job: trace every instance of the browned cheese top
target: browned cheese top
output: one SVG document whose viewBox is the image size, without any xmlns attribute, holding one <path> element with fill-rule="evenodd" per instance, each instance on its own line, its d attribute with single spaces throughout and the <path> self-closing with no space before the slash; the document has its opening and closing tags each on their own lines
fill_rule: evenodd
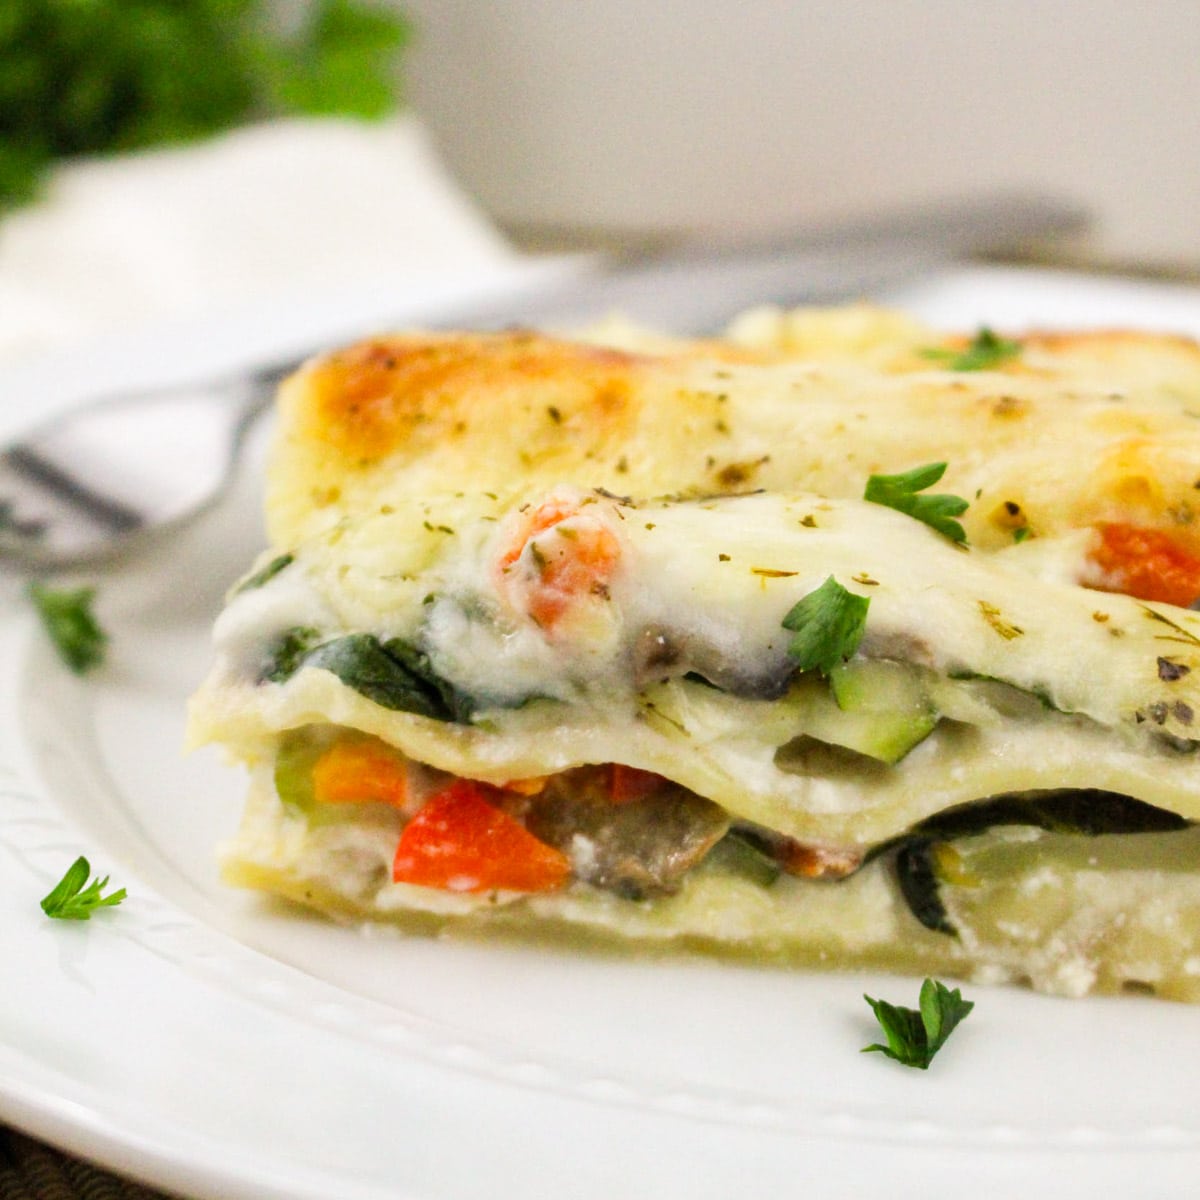
<svg viewBox="0 0 1200 1200">
<path fill-rule="evenodd" d="M 1017 527 L 1045 536 L 1110 520 L 1170 531 L 1187 545 L 1200 546 L 1200 348 L 1186 338 L 1129 331 L 1023 334 L 1020 354 L 985 371 L 954 371 L 928 351 L 961 348 L 968 342 L 886 314 L 858 319 L 852 338 L 837 324 L 847 310 L 794 316 L 791 327 L 740 341 L 692 342 L 649 335 L 617 339 L 624 347 L 530 333 L 410 333 L 374 338 L 312 361 L 281 389 L 281 426 L 271 467 L 268 512 L 272 540 L 285 548 L 347 516 L 384 512 L 393 504 L 435 494 L 486 493 L 508 496 L 566 483 L 638 497 L 715 495 L 759 490 L 809 490 L 836 497 L 860 497 L 869 474 L 899 472 L 936 460 L 950 464 L 939 488 L 972 502 L 964 521 L 973 544 L 992 549 L 1010 544 Z"/>
</svg>

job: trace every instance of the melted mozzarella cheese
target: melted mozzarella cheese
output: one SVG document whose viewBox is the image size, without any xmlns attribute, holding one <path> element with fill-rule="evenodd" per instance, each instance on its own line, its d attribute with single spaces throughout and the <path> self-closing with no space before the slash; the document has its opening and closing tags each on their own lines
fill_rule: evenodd
<svg viewBox="0 0 1200 1200">
<path fill-rule="evenodd" d="M 1200 780 L 1191 757 L 1200 685 L 1200 619 L 1184 612 L 1033 578 L 1013 565 L 1018 553 L 991 557 L 963 549 L 911 518 L 876 505 L 774 493 L 688 502 L 628 502 L 577 492 L 574 500 L 613 534 L 621 555 L 602 594 L 581 593 L 584 617 L 545 627 L 524 610 L 503 570 L 507 513 L 459 534 L 436 533 L 425 571 L 394 580 L 407 604 L 371 587 L 380 622 L 325 625 L 322 638 L 363 631 L 401 637 L 427 655 L 432 671 L 478 702 L 472 723 L 453 723 L 382 709 L 325 671 L 302 669 L 286 684 L 270 686 L 223 671 L 197 701 L 194 720 L 197 737 L 254 740 L 315 719 L 367 730 L 441 770 L 500 783 L 593 762 L 622 762 L 666 775 L 745 819 L 809 841 L 867 847 L 944 808 L 994 794 L 1044 788 L 1104 788 L 1200 818 Z M 839 712 L 816 677 L 795 679 L 784 616 L 829 576 L 871 601 L 859 657 L 907 662 L 937 682 L 935 701 L 944 718 L 932 734 L 895 766 L 805 748 L 804 737 L 835 741 Z M 235 596 L 220 627 L 239 646 L 221 661 L 262 661 L 237 642 L 246 626 L 265 629 L 262 614 L 278 596 L 281 635 L 296 611 L 339 613 L 344 566 L 375 522 L 368 520 L 352 536 L 317 540 L 263 589 Z M 670 663 L 650 672 L 638 657 L 649 629 L 674 649 Z M 374 565 L 384 580 L 395 577 L 382 550 Z M 297 587 L 318 592 L 306 605 L 296 603 Z M 390 544 L 388 520 L 375 532 Z"/>
</svg>

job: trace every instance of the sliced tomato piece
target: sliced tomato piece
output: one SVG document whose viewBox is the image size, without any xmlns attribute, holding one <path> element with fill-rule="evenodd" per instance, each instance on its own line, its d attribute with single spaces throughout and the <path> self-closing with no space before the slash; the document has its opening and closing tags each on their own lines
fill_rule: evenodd
<svg viewBox="0 0 1200 1200">
<path fill-rule="evenodd" d="M 1106 523 L 1096 526 L 1100 539 L 1091 556 L 1100 576 L 1087 582 L 1101 590 L 1124 593 L 1142 599 L 1187 607 L 1200 598 L 1200 559 L 1170 533 L 1150 528 L 1116 523 Z"/>
<path fill-rule="evenodd" d="M 479 892 L 496 889 L 529 892 L 549 891 L 564 885 L 572 872 L 567 856 L 533 836 L 517 820 L 488 801 L 486 786 L 467 780 L 457 780 L 430 798 L 403 830 L 393 862 L 393 880 L 452 891 Z"/>
<path fill-rule="evenodd" d="M 382 802 L 404 808 L 409 796 L 408 766 L 402 755 L 380 742 L 364 739 L 338 741 L 321 755 L 314 764 L 312 778 L 314 798 L 323 804 Z"/>
</svg>

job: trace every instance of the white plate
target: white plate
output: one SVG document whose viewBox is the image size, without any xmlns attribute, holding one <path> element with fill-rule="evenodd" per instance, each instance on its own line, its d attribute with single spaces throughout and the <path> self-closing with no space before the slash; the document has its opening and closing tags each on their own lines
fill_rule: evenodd
<svg viewBox="0 0 1200 1200">
<path fill-rule="evenodd" d="M 184 702 L 206 666 L 208 629 L 225 587 L 259 546 L 256 488 L 248 482 L 200 528 L 164 543 L 102 582 L 100 613 L 113 638 L 108 666 L 82 682 L 64 671 L 38 635 L 12 579 L 0 600 L 0 931 L 6 964 L 0 995 L 0 1117 L 52 1142 L 158 1185 L 205 1197 L 407 1197 L 423 1200 L 649 1197 L 666 1200 L 776 1193 L 904 1197 L 967 1184 L 972 1195 L 1179 1193 L 1200 1169 L 1200 1113 L 1194 1105 L 1198 1010 L 1135 998 L 1070 1003 L 1008 989 L 967 988 L 978 1007 L 928 1073 L 911 1072 L 858 1049 L 876 1036 L 862 992 L 912 1004 L 915 981 L 864 975 L 818 975 L 687 961 L 626 961 L 502 945 L 432 941 L 333 927 L 221 888 L 212 848 L 236 823 L 243 782 L 212 753 L 180 756 Z M 1092 322 L 1150 325 L 1200 334 L 1200 296 L 1191 290 L 1008 271 L 959 271 L 889 298 L 956 327 Z M 80 851 L 130 893 L 125 904 L 83 925 L 46 921 L 36 903 Z"/>
</svg>

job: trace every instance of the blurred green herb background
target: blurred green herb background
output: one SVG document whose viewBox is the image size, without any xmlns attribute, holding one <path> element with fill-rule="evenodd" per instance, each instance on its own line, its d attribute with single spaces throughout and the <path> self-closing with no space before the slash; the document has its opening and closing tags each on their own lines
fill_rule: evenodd
<svg viewBox="0 0 1200 1200">
<path fill-rule="evenodd" d="M 400 14 L 356 0 L 315 0 L 294 31 L 272 27 L 272 6 L 264 0 L 0 0 L 0 213 L 36 198 L 47 167 L 60 158 L 135 149 L 200 138 L 246 122 L 285 114 L 342 115 L 374 120 L 398 106 L 398 57 L 410 38 L 410 26 Z"/>
</svg>

